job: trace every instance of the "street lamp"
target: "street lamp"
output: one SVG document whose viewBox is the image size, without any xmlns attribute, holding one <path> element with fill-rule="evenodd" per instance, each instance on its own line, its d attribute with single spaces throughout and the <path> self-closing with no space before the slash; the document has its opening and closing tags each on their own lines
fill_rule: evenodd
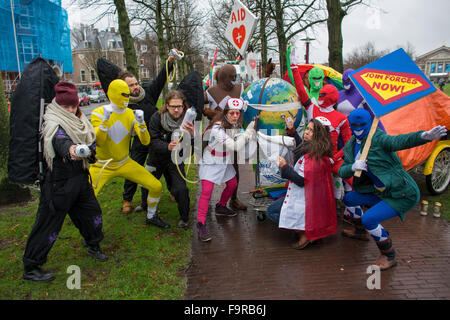
<svg viewBox="0 0 450 320">
<path fill-rule="evenodd" d="M 301 40 L 306 42 L 306 46 L 305 63 L 308 64 L 309 64 L 309 45 L 312 40 L 316 40 L 313 38 L 309 38 L 308 36 L 305 38 L 301 39 Z"/>
</svg>

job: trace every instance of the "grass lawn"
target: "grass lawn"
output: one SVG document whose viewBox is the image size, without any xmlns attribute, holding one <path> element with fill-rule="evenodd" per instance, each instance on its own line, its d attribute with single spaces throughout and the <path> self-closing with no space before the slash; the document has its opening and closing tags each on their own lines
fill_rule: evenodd
<svg viewBox="0 0 450 320">
<path fill-rule="evenodd" d="M 450 96 L 450 83 L 446 83 L 444 86 L 443 91 L 444 92 L 448 95 Z M 437 84 L 434 85 L 439 89 L 439 85 Z"/>
<path fill-rule="evenodd" d="M 101 190 L 98 199 L 103 211 L 103 226 L 104 238 L 101 245 L 110 260 L 103 263 L 93 260 L 87 253 L 87 249 L 82 246 L 80 233 L 67 216 L 60 234 L 51 251 L 44 269 L 54 272 L 56 279 L 49 283 L 35 283 L 23 282 L 21 278 L 23 271 L 22 257 L 27 238 L 34 222 L 38 204 L 38 190 L 33 191 L 35 200 L 25 204 L 0 208 L 0 299 L 142 299 L 163 300 L 183 299 L 186 283 L 184 272 L 190 263 L 191 237 L 191 230 L 182 230 L 177 227 L 179 216 L 176 203 L 171 201 L 163 178 L 161 180 L 164 190 L 159 207 L 162 217 L 171 224 L 171 228 L 165 230 L 145 225 L 145 212 L 136 213 L 126 216 L 121 213 L 123 185 L 123 179 L 117 178 L 112 180 Z M 66 283 L 72 273 L 67 273 L 67 268 L 73 264 L 81 269 L 81 289 L 68 289 Z M 191 208 L 195 207 L 196 185 L 188 184 L 190 190 Z M 196 167 L 192 167 L 187 178 L 193 180 L 197 176 Z M 140 201 L 140 190 L 135 194 L 133 205 L 138 205 Z"/>
</svg>

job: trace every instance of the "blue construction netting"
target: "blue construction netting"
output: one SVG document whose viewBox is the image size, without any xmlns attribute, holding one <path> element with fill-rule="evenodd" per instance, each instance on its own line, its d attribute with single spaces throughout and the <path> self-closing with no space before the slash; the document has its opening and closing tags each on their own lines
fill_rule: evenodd
<svg viewBox="0 0 450 320">
<path fill-rule="evenodd" d="M 68 15 L 65 9 L 61 8 L 61 0 L 0 0 L 0 70 L 5 71 L 19 71 L 19 65 L 22 72 L 24 67 L 36 57 L 40 57 L 47 59 L 60 66 L 63 72 L 73 72 L 70 38 L 70 30 L 68 22 Z M 15 35 L 14 31 L 12 12 L 14 12 Z M 17 54 L 19 58 L 19 62 L 17 60 Z"/>
</svg>

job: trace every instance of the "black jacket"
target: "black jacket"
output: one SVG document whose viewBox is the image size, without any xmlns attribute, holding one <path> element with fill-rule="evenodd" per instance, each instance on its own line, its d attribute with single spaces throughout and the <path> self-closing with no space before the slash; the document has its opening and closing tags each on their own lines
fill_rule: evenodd
<svg viewBox="0 0 450 320">
<path fill-rule="evenodd" d="M 75 160 L 71 159 L 69 152 L 69 148 L 74 144 L 63 129 L 59 127 L 56 133 L 53 137 L 52 142 L 55 153 L 55 156 L 53 160 L 53 167 L 51 173 L 50 173 L 52 181 L 65 180 L 80 174 L 88 174 L 88 170 L 83 168 L 83 164 L 81 160 Z M 95 163 L 95 147 L 96 147 L 95 143 L 89 146 L 91 153 L 88 159 L 90 163 Z"/>
<path fill-rule="evenodd" d="M 164 166 L 168 164 L 173 164 L 171 156 L 171 151 L 168 150 L 168 146 L 171 141 L 172 137 L 172 133 L 164 129 L 161 124 L 161 115 L 159 112 L 155 112 L 150 119 L 149 128 L 150 139 L 151 137 L 149 148 L 149 155 L 150 163 L 155 166 Z M 178 156 L 183 157 L 183 151 L 181 149 Z M 194 138 L 192 136 L 191 141 L 191 145 L 193 145 Z"/>
</svg>

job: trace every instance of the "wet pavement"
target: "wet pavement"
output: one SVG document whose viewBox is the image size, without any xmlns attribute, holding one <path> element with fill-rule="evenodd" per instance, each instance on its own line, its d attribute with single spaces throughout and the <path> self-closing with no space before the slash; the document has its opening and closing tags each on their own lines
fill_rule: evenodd
<svg viewBox="0 0 450 320">
<path fill-rule="evenodd" d="M 404 223 L 399 219 L 390 219 L 382 224 L 390 233 L 397 256 L 398 265 L 394 268 L 381 272 L 380 282 L 375 282 L 375 273 L 367 269 L 378 257 L 379 252 L 373 240 L 365 242 L 347 238 L 341 236 L 342 227 L 350 227 L 338 217 L 338 233 L 328 237 L 320 244 L 312 245 L 303 250 L 295 250 L 289 247 L 295 240 L 292 231 L 279 229 L 271 220 L 258 221 L 254 209 L 250 205 L 247 212 L 242 211 L 235 217 L 215 217 L 213 206 L 218 200 L 223 187 L 216 185 L 207 219 L 207 226 L 213 238 L 210 242 L 204 243 L 198 240 L 196 228 L 194 223 L 192 243 L 192 263 L 187 273 L 187 288 L 185 299 L 191 300 L 242 299 L 292 300 L 303 299 L 450 299 L 450 224 L 442 218 L 434 218 L 432 214 L 421 216 L 417 207 L 409 212 Z M 254 173 L 249 165 L 241 165 L 240 173 L 239 198 L 245 203 L 249 201 L 250 194 L 244 192 L 254 189 Z M 368 285 L 374 287 L 368 290 Z"/>
</svg>

